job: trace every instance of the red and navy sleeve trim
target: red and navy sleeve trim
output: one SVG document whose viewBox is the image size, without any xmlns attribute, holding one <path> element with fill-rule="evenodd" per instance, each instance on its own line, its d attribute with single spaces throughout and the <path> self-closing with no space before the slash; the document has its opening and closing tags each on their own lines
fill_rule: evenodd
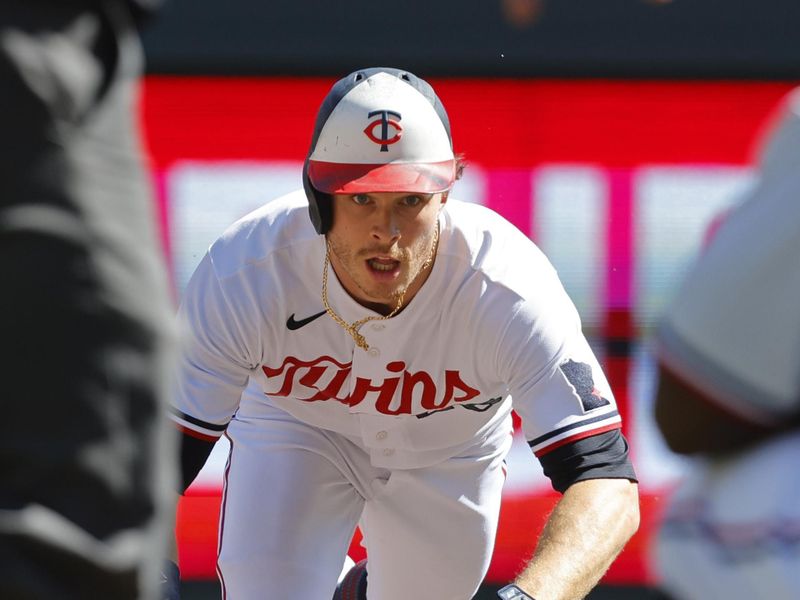
<svg viewBox="0 0 800 600">
<path fill-rule="evenodd" d="M 174 408 L 170 408 L 173 415 L 186 422 L 209 430 L 221 432 L 220 434 L 226 430 L 228 424 L 220 425 L 206 422 L 191 416 Z"/>
<path fill-rule="evenodd" d="M 559 447 L 572 442 L 621 427 L 621 417 L 616 409 L 597 416 L 569 424 L 527 442 L 538 458 Z"/>
<path fill-rule="evenodd" d="M 216 441 L 226 429 L 228 424 L 221 424 L 211 423 L 195 418 L 172 407 L 170 410 L 172 418 L 176 425 L 184 434 L 207 441 Z"/>
</svg>

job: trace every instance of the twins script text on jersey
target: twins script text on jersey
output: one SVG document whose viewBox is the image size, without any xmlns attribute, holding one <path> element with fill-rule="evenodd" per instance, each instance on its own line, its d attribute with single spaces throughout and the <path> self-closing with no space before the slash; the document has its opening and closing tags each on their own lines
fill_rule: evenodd
<svg viewBox="0 0 800 600">
<path fill-rule="evenodd" d="M 308 402 L 330 400 L 335 400 L 352 407 L 360 404 L 370 397 L 377 413 L 389 415 L 414 414 L 424 411 L 440 410 L 454 403 L 463 403 L 473 399 L 481 392 L 463 381 L 458 371 L 445 370 L 442 384 L 437 385 L 433 377 L 425 371 L 411 372 L 406 369 L 406 362 L 394 361 L 386 364 L 387 377 L 380 381 L 359 377 L 349 386 L 352 363 L 341 363 L 328 356 L 323 356 L 308 362 L 288 356 L 278 368 L 261 367 L 269 382 L 275 386 L 264 389 L 266 394 L 273 396 L 290 397 Z"/>
</svg>

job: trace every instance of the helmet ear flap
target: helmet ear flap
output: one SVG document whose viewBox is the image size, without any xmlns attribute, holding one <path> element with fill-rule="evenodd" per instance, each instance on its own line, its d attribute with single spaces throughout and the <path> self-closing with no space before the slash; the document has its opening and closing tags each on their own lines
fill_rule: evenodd
<svg viewBox="0 0 800 600">
<path fill-rule="evenodd" d="M 321 192 L 313 187 L 308 174 L 308 160 L 307 158 L 303 171 L 303 184 L 305 192 L 309 202 L 309 215 L 312 223 L 317 233 L 323 235 L 327 233 L 331 228 L 333 219 L 332 208 L 332 197 L 328 194 Z"/>
</svg>

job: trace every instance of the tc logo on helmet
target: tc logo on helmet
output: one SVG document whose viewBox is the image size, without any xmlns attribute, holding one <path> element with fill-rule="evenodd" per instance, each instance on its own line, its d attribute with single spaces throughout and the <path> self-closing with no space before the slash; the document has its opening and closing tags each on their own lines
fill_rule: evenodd
<svg viewBox="0 0 800 600">
<path fill-rule="evenodd" d="M 388 146 L 399 141 L 402 136 L 402 128 L 398 122 L 403 117 L 399 113 L 388 110 L 377 110 L 369 112 L 368 117 L 371 118 L 379 115 L 380 119 L 370 122 L 364 130 L 364 132 L 370 140 L 377 144 L 381 145 L 380 152 L 388 152 Z M 380 138 L 374 134 L 374 130 L 380 124 Z M 389 138 L 389 125 L 394 129 L 394 133 L 393 137 Z M 390 116 L 395 118 L 396 120 L 391 119 Z"/>
</svg>

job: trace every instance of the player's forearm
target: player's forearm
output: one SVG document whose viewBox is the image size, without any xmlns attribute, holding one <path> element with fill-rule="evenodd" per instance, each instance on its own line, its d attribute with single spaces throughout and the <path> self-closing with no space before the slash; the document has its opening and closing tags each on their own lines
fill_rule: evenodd
<svg viewBox="0 0 800 600">
<path fill-rule="evenodd" d="M 599 479 L 576 483 L 567 490 L 549 518 L 530 563 L 516 581 L 517 585 L 538 600 L 570 600 L 584 598 L 597 583 L 638 527 L 639 521 L 638 486 L 630 481 L 621 479 Z"/>
</svg>

